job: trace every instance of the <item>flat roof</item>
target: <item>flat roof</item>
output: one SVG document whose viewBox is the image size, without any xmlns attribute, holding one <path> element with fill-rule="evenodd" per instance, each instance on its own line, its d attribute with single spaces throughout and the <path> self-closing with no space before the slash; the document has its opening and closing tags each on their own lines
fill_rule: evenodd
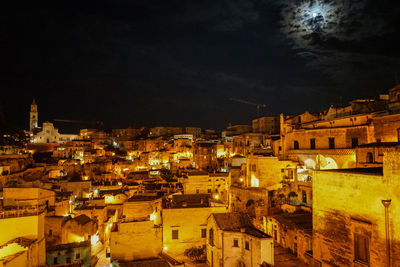
<svg viewBox="0 0 400 267">
<path fill-rule="evenodd" d="M 381 167 L 373 167 L 369 168 L 358 168 L 340 169 L 322 170 L 318 170 L 316 171 L 325 172 L 335 172 L 344 173 L 355 174 L 372 175 L 383 176 L 383 168 Z"/>
</svg>

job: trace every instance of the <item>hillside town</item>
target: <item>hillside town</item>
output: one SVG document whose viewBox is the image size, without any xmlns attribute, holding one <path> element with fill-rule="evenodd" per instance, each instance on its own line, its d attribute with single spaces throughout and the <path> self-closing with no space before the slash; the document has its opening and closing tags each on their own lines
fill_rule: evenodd
<svg viewBox="0 0 400 267">
<path fill-rule="evenodd" d="M 78 132 L 67 134 L 52 121 L 40 121 L 40 98 L 27 105 L 27 129 L 17 132 L 3 132 L 0 141 L 0 267 L 23 266 L 190 266 L 230 267 L 261 266 L 400 266 L 400 84 L 373 99 L 355 99 L 346 105 L 332 106 L 320 112 L 305 111 L 300 114 L 259 117 L 243 125 L 228 125 L 222 132 L 194 127 L 141 126 L 107 130 L 100 128 L 82 129 Z"/>
</svg>

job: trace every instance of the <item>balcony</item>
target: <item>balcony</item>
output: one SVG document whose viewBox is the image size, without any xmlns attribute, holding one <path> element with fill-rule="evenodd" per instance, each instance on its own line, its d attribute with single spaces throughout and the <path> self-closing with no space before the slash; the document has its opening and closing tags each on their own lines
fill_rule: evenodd
<svg viewBox="0 0 400 267">
<path fill-rule="evenodd" d="M 32 206 L 18 209 L 6 210 L 0 210 L 0 219 L 14 218 L 21 217 L 31 216 L 35 216 L 40 214 L 46 210 L 46 206 L 44 205 L 40 205 L 42 206 Z"/>
</svg>

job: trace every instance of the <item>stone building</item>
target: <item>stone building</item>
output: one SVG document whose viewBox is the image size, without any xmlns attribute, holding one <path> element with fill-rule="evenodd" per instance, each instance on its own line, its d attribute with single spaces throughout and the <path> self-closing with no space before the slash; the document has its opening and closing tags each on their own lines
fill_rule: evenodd
<svg viewBox="0 0 400 267">
<path fill-rule="evenodd" d="M 202 246 L 206 244 L 206 237 L 207 219 L 211 213 L 223 213 L 227 211 L 226 206 L 216 205 L 211 202 L 209 195 L 196 194 L 194 195 L 173 195 L 172 199 L 164 203 L 164 207 L 162 211 L 163 233 L 163 248 L 164 252 L 172 256 L 183 255 L 185 250 L 194 247 Z"/>
<path fill-rule="evenodd" d="M 36 143 L 62 143 L 70 141 L 78 138 L 78 135 L 72 134 L 61 134 L 59 133 L 57 128 L 54 127 L 53 123 L 49 122 L 44 122 L 43 124 L 42 131 L 41 131 L 36 134 L 31 138 L 31 142 Z"/>
<path fill-rule="evenodd" d="M 223 267 L 238 266 L 268 266 L 274 264 L 274 245 L 272 237 L 257 229 L 253 226 L 250 219 L 246 213 L 213 213 L 208 217 L 207 224 L 207 261 L 210 267 L 223 266 Z"/>
<path fill-rule="evenodd" d="M 261 155 L 253 154 L 247 155 L 246 164 L 246 177 L 244 183 L 245 187 L 255 187 L 274 188 L 281 186 L 281 182 L 284 180 L 294 180 L 295 176 L 297 179 L 297 163 L 290 161 L 281 161 L 276 157 Z"/>
<path fill-rule="evenodd" d="M 321 171 L 316 171 L 313 177 L 313 256 L 316 266 L 395 266 L 400 260 L 400 240 L 399 236 L 400 228 L 400 196 L 398 191 L 400 178 L 400 152 L 389 152 L 384 156 L 383 169 L 379 168 Z"/>
<path fill-rule="evenodd" d="M 92 266 L 91 263 L 91 245 L 89 241 L 83 241 L 85 242 L 80 242 L 64 244 L 61 244 L 49 247 L 46 250 L 46 265 L 56 265 L 63 264 L 67 265 L 76 263 L 81 266 L 88 267 Z"/>
<path fill-rule="evenodd" d="M 292 213 L 285 213 L 270 215 L 266 217 L 266 227 L 265 232 L 272 236 L 275 243 L 288 250 L 304 262 L 309 262 L 309 255 L 312 250 L 312 213 L 299 211 Z"/>
<path fill-rule="evenodd" d="M 255 119 L 252 122 L 252 127 L 253 133 L 273 134 L 279 134 L 280 127 L 279 116 L 275 117 L 263 117 Z"/>
<path fill-rule="evenodd" d="M 29 130 L 32 131 L 38 128 L 38 112 L 37 105 L 35 99 L 34 99 L 31 105 L 30 112 L 30 126 Z"/>
<path fill-rule="evenodd" d="M 211 171 L 216 169 L 217 167 L 217 153 L 216 149 L 215 144 L 214 142 L 204 141 L 197 141 L 199 142 L 195 142 L 193 152 L 193 158 L 196 169 L 197 168 L 201 170 L 207 171 Z"/>
<path fill-rule="evenodd" d="M 227 199 L 227 193 L 229 185 L 228 176 L 230 175 L 227 173 L 212 173 L 193 171 L 187 173 L 187 178 L 183 180 L 183 186 L 185 194 L 211 194 L 218 199 Z"/>
<path fill-rule="evenodd" d="M 25 266 L 30 267 L 43 266 L 46 260 L 45 253 L 44 223 L 45 211 L 44 206 L 4 210 L 0 210 L 0 266 Z"/>
<path fill-rule="evenodd" d="M 134 221 L 123 221 L 113 228 L 111 232 L 110 244 L 111 260 L 123 260 L 125 261 L 140 260 L 157 257 L 162 251 L 162 245 L 163 239 L 162 228 L 155 226 L 153 221 L 149 219 Z"/>
</svg>

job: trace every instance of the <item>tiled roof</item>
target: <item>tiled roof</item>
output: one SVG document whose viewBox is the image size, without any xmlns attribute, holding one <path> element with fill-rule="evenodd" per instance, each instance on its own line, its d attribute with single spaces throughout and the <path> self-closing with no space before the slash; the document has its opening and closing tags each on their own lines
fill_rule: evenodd
<svg viewBox="0 0 400 267">
<path fill-rule="evenodd" d="M 216 221 L 217 225 L 221 230 L 235 232 L 243 232 L 250 235 L 260 238 L 266 238 L 270 236 L 255 228 L 252 223 L 250 217 L 246 213 L 234 212 L 228 213 L 213 213 L 212 215 Z"/>
<path fill-rule="evenodd" d="M 90 222 L 91 221 L 92 221 L 89 217 L 84 214 L 80 215 L 74 218 L 73 220 L 77 221 L 79 224 L 84 225 Z"/>
</svg>

